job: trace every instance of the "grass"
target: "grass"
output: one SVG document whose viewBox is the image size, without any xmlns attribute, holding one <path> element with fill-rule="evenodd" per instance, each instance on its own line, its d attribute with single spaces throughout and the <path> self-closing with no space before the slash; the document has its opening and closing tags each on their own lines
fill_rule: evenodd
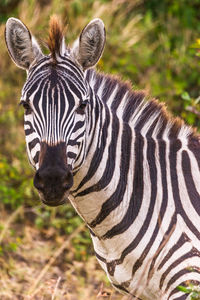
<svg viewBox="0 0 200 300">
<path fill-rule="evenodd" d="M 77 300 L 81 299 L 86 300 L 102 299 L 117 300 L 126 300 L 131 299 L 115 292 L 108 282 L 104 272 L 101 269 L 95 257 L 91 256 L 84 261 L 79 261 L 75 259 L 75 254 L 76 250 L 73 246 L 72 242 L 77 235 L 81 232 L 87 230 L 84 224 L 80 224 L 71 234 L 58 236 L 56 228 L 50 226 L 46 229 L 38 229 L 31 219 L 32 209 L 27 209 L 21 206 L 10 215 L 3 209 L 1 210 L 0 233 L 0 287 L 0 299 L 5 300 L 9 299 L 16 300 L 26 300 L 30 299 L 41 300 L 55 299 Z"/>
</svg>

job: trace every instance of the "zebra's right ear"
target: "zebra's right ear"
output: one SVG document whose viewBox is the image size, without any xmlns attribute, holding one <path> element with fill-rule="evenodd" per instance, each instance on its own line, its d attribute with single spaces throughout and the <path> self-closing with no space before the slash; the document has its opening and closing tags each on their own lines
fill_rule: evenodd
<svg viewBox="0 0 200 300">
<path fill-rule="evenodd" d="M 80 36 L 78 40 L 76 40 L 72 49 L 72 54 L 75 59 L 81 67 L 85 70 L 94 66 L 99 60 L 102 54 L 104 47 L 106 39 L 106 34 L 104 24 L 102 20 L 97 18 L 93 20 L 82 30 L 82 31 Z"/>
<path fill-rule="evenodd" d="M 28 70 L 30 66 L 31 65 L 35 63 L 44 56 L 37 42 L 28 29 L 19 19 L 13 18 L 9 18 L 6 24 L 5 33 L 5 38 L 9 54 L 12 59 L 17 66 L 24 69 Z"/>
</svg>

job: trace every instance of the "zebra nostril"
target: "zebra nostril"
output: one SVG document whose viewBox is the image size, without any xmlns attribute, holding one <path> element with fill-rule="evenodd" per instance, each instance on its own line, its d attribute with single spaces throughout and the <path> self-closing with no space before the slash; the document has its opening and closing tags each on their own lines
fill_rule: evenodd
<svg viewBox="0 0 200 300">
<path fill-rule="evenodd" d="M 63 187 L 67 190 L 68 190 L 72 187 L 73 183 L 73 176 L 70 170 L 64 177 L 63 180 Z"/>
<path fill-rule="evenodd" d="M 35 185 L 36 189 L 41 190 L 44 188 L 44 184 L 42 179 L 41 176 L 40 176 L 38 171 L 37 171 L 34 178 L 34 187 Z"/>
</svg>

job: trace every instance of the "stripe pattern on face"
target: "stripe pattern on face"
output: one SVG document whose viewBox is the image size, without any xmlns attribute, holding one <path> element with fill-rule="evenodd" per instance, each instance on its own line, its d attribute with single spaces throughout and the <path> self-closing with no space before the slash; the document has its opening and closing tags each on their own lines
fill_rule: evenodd
<svg viewBox="0 0 200 300">
<path fill-rule="evenodd" d="M 55 65 L 52 65 L 49 57 L 45 57 L 40 63 L 29 72 L 28 77 L 23 89 L 22 96 L 22 101 L 29 102 L 29 108 L 25 112 L 25 120 L 24 124 L 28 154 L 31 164 L 38 169 L 39 163 L 40 143 L 44 142 L 51 146 L 64 142 L 68 145 L 67 150 L 67 155 L 69 160 L 69 164 L 73 165 L 78 154 L 79 147 L 83 148 L 85 127 L 85 114 L 79 108 L 82 103 L 87 100 L 87 86 L 84 80 L 83 73 L 77 68 L 75 64 L 66 57 L 61 61 Z M 79 163 L 83 159 L 82 155 L 79 155 Z"/>
</svg>

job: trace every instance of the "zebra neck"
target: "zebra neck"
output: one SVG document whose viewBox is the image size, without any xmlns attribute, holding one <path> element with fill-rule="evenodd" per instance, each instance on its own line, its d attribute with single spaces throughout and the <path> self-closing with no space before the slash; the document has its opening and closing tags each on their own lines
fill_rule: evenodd
<svg viewBox="0 0 200 300">
<path fill-rule="evenodd" d="M 115 102 L 114 93 L 106 102 L 100 93 L 95 93 L 95 89 L 93 89 L 93 101 L 92 110 L 90 113 L 91 118 L 88 122 L 87 153 L 86 159 L 84 164 L 74 176 L 74 184 L 72 194 L 73 196 L 72 203 L 79 214 L 86 222 L 96 236 L 103 237 L 113 226 L 118 224 L 125 214 L 129 204 L 129 198 L 132 186 L 127 184 L 127 182 L 133 182 L 134 171 L 134 147 L 132 147 L 135 135 L 129 124 L 123 121 L 120 117 L 121 106 L 118 110 L 113 110 L 112 101 Z"/>
</svg>

